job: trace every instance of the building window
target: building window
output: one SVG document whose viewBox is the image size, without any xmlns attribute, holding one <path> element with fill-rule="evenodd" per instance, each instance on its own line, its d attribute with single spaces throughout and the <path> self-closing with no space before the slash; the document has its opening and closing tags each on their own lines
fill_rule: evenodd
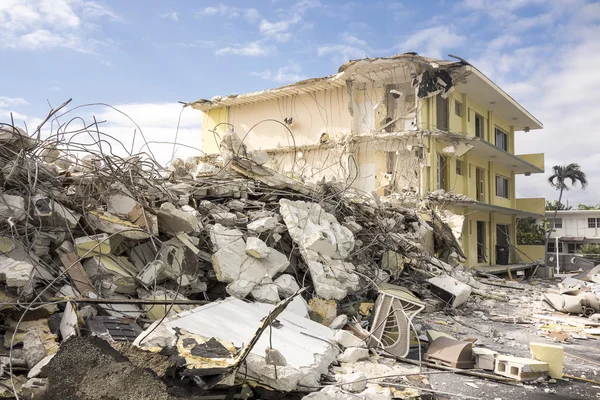
<svg viewBox="0 0 600 400">
<path fill-rule="evenodd" d="M 462 117 L 462 103 L 458 101 L 455 100 L 455 114 L 460 117 Z"/>
<path fill-rule="evenodd" d="M 475 136 L 479 138 L 484 138 L 484 117 L 476 113 L 475 116 Z"/>
<path fill-rule="evenodd" d="M 480 168 L 476 168 L 476 200 L 480 202 L 484 202 L 485 200 L 485 170 Z"/>
<path fill-rule="evenodd" d="M 562 228 L 563 226 L 562 221 L 563 223 L 562 218 L 556 218 L 555 220 L 551 219 L 549 221 L 550 225 L 554 227 L 552 228 Z"/>
<path fill-rule="evenodd" d="M 505 151 L 508 151 L 508 135 L 503 131 L 496 127 L 495 132 L 495 146 Z"/>
<path fill-rule="evenodd" d="M 440 95 L 437 95 L 436 98 L 437 103 L 436 105 L 437 123 L 437 127 L 439 130 L 448 131 L 449 129 L 449 102 L 448 98 L 444 98 Z"/>
<path fill-rule="evenodd" d="M 463 161 L 457 159 L 456 162 L 456 174 L 459 175 L 463 175 Z"/>
<path fill-rule="evenodd" d="M 555 243 L 552 238 L 551 241 L 548 242 L 548 245 L 547 249 L 548 253 L 556 253 L 556 243 Z M 559 241 L 558 252 L 561 253 L 563 252 L 563 243 Z"/>
<path fill-rule="evenodd" d="M 501 197 L 508 199 L 509 197 L 509 181 L 507 178 L 497 175 L 496 176 L 496 196 Z"/>
<path fill-rule="evenodd" d="M 582 245 L 581 243 L 568 243 L 568 253 L 570 254 L 574 254 L 578 251 L 579 251 Z"/>
<path fill-rule="evenodd" d="M 442 189 L 447 191 L 447 158 L 440 154 L 438 154 L 437 173 L 437 188 Z"/>
<path fill-rule="evenodd" d="M 596 222 L 596 218 L 588 218 L 588 228 L 596 228 L 597 226 Z"/>
</svg>

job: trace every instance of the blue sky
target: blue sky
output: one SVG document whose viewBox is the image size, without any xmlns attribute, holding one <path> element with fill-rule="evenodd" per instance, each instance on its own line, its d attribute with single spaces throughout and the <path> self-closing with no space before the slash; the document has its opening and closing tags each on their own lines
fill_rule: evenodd
<svg viewBox="0 0 600 400">
<path fill-rule="evenodd" d="M 4 122 L 12 111 L 17 122 L 25 121 L 30 128 L 46 116 L 50 104 L 56 106 L 72 96 L 74 105 L 108 103 L 126 112 L 140 125 L 149 140 L 172 141 L 181 107 L 177 103 L 221 94 L 240 93 L 277 86 L 300 79 L 331 74 L 348 59 L 391 55 L 409 51 L 432 57 L 445 58 L 450 52 L 468 60 L 500 85 L 545 124 L 545 130 L 518 134 L 517 153 L 546 152 L 547 172 L 553 164 L 578 161 L 591 179 L 587 192 L 576 190 L 566 195 L 570 202 L 600 203 L 600 113 L 596 109 L 600 101 L 600 3 L 581 0 L 348 1 L 304 0 L 216 1 L 1 0 L 0 5 L 0 72 L 4 78 L 0 95 L 0 117 Z M 115 111 L 99 106 L 83 108 L 80 112 L 107 120 L 106 131 L 119 135 L 124 140 L 132 139 L 134 126 Z M 199 146 L 201 113 L 186 109 L 182 115 L 179 140 L 190 145 Z M 518 179 L 518 196 L 556 196 L 545 181 L 547 174 Z M 184 156 L 194 153 L 190 148 L 179 148 L 176 154 Z M 154 145 L 157 152 L 167 154 L 160 145 Z"/>
</svg>

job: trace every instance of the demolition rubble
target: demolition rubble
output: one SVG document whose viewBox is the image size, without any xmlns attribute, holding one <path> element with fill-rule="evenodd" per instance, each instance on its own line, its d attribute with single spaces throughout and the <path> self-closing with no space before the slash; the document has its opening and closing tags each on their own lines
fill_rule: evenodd
<svg viewBox="0 0 600 400">
<path fill-rule="evenodd" d="M 104 153 L 101 146 L 61 142 L 56 135 L 42 141 L 9 124 L 0 126 L 0 274 L 4 339 L 1 366 L 0 397 L 26 399 L 94 399 L 261 398 L 357 399 L 425 398 L 434 394 L 453 395 L 491 384 L 520 389 L 525 383 L 548 393 L 550 383 L 563 382 L 564 342 L 598 335 L 598 271 L 567 282 L 561 290 L 538 280 L 536 285 L 478 276 L 460 266 L 465 257 L 459 242 L 461 217 L 436 206 L 437 193 L 431 199 L 419 200 L 359 192 L 342 182 L 303 183 L 264 167 L 266 154 L 247 152 L 234 132 L 223 137 L 219 159 L 174 160 L 171 167 L 163 168 L 147 154 L 116 155 Z M 526 346 L 503 346 L 517 325 L 535 327 L 536 340 Z M 443 374 L 454 379 L 471 378 L 465 387 L 432 388 L 432 381 Z M 574 322 L 549 312 L 542 299 L 561 312 L 583 315 Z M 517 306 L 525 301 L 532 306 L 526 310 Z"/>
</svg>

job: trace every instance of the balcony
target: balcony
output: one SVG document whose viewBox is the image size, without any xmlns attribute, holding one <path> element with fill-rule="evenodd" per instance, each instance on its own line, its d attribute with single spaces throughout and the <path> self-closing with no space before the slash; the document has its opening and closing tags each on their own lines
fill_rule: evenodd
<svg viewBox="0 0 600 400">
<path fill-rule="evenodd" d="M 473 146 L 469 153 L 473 152 L 479 157 L 486 161 L 490 161 L 505 168 L 513 171 L 517 174 L 523 174 L 527 175 L 544 172 L 544 154 L 542 153 L 517 156 L 506 151 L 480 138 L 474 138 L 466 142 L 466 146 Z"/>
</svg>

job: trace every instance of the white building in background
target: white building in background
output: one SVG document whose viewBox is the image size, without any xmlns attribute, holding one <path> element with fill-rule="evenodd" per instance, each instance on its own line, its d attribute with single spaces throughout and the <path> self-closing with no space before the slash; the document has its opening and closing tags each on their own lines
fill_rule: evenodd
<svg viewBox="0 0 600 400">
<path fill-rule="evenodd" d="M 554 227 L 549 240 L 547 251 L 551 254 L 556 254 L 558 244 L 558 253 L 569 254 L 575 254 L 580 247 L 584 244 L 600 244 L 600 210 L 567 210 L 563 211 L 558 211 L 554 221 L 554 211 L 546 211 L 545 215 L 548 220 L 550 227 Z"/>
</svg>

